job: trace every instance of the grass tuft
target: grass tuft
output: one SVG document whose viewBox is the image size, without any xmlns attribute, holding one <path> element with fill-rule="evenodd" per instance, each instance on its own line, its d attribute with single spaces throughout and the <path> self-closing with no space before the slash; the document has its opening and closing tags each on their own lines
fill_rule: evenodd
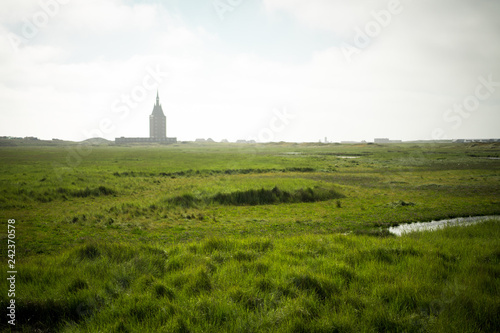
<svg viewBox="0 0 500 333">
<path fill-rule="evenodd" d="M 87 289 L 88 287 L 88 286 L 87 282 L 80 278 L 76 278 L 70 285 L 68 288 L 68 292 L 73 293 L 74 293 L 82 289 Z"/>
<path fill-rule="evenodd" d="M 81 260 L 93 260 L 99 257 L 101 253 L 97 246 L 93 244 L 88 244 L 78 250 L 78 255 Z"/>
<path fill-rule="evenodd" d="M 338 291 L 333 284 L 329 281 L 325 279 L 312 276 L 309 274 L 300 274 L 292 277 L 291 280 L 291 284 L 300 290 L 304 290 L 313 292 L 319 299 L 324 300 L 334 295 Z"/>
<path fill-rule="evenodd" d="M 171 300 L 172 300 L 175 298 L 175 294 L 174 293 L 171 289 L 167 287 L 162 284 L 157 284 L 153 286 L 155 295 L 159 298 L 163 298 L 165 297 Z"/>
</svg>

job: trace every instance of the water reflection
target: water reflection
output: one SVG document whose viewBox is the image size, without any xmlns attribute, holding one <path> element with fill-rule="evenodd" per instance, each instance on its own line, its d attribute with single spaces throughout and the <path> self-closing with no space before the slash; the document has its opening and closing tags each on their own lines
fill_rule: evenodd
<svg viewBox="0 0 500 333">
<path fill-rule="evenodd" d="M 500 221 L 500 216 L 479 216 L 477 217 L 467 217 L 450 219 L 437 221 L 425 222 L 418 222 L 409 224 L 405 224 L 394 227 L 389 227 L 389 232 L 394 234 L 400 236 L 405 233 L 412 232 L 427 230 L 434 230 L 446 227 L 453 226 L 465 226 L 481 222 L 488 220 L 495 220 Z"/>
</svg>

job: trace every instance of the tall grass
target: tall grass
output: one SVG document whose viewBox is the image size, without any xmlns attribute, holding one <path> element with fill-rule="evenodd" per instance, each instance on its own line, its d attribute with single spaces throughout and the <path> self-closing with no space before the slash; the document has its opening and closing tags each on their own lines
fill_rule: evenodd
<svg viewBox="0 0 500 333">
<path fill-rule="evenodd" d="M 32 200 L 44 203 L 50 202 L 57 199 L 78 198 L 96 197 L 103 196 L 107 196 L 116 195 L 117 191 L 111 188 L 102 185 L 95 188 L 86 187 L 82 189 L 75 189 L 63 187 L 42 191 L 38 191 L 31 189 L 20 188 L 15 191 L 15 194 L 26 200 Z"/>
<path fill-rule="evenodd" d="M 236 239 L 215 237 L 199 242 L 168 246 L 87 243 L 54 256 L 44 256 L 18 265 L 18 285 L 21 292 L 16 300 L 18 325 L 27 331 L 46 332 L 133 332 L 138 331 L 161 332 L 310 332 L 365 331 L 438 332 L 459 331 L 492 332 L 499 328 L 500 294 L 499 267 L 500 225 L 494 221 L 473 226 L 452 228 L 435 231 L 409 234 L 400 238 L 392 237 L 381 238 L 362 235 L 312 235 L 279 239 L 261 238 Z M 5 308 L 8 300 L 1 294 L 0 305 Z M 2 329 L 8 329 L 2 320 Z"/>
</svg>

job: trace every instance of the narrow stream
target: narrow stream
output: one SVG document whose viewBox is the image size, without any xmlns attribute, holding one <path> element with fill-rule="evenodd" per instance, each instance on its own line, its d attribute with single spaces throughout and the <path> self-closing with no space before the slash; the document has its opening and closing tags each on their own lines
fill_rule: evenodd
<svg viewBox="0 0 500 333">
<path fill-rule="evenodd" d="M 424 222 L 419 222 L 408 224 L 403 224 L 396 227 L 390 227 L 388 231 L 398 236 L 400 236 L 405 233 L 428 230 L 434 230 L 446 227 L 453 226 L 465 226 L 478 223 L 483 222 L 487 220 L 493 220 L 500 221 L 500 216 L 480 216 L 476 217 L 466 217 L 443 220 L 438 221 Z"/>
</svg>

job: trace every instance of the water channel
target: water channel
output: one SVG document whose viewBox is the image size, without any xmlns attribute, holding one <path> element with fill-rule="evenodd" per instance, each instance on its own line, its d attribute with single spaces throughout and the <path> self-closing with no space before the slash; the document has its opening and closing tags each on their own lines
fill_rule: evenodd
<svg viewBox="0 0 500 333">
<path fill-rule="evenodd" d="M 398 236 L 400 236 L 405 233 L 428 230 L 434 230 L 454 226 L 465 226 L 474 224 L 482 222 L 489 220 L 493 220 L 500 221 L 500 216 L 479 216 L 475 217 L 465 217 L 450 219 L 436 221 L 426 222 L 419 222 L 408 224 L 403 224 L 396 227 L 390 227 L 388 231 Z"/>
</svg>

